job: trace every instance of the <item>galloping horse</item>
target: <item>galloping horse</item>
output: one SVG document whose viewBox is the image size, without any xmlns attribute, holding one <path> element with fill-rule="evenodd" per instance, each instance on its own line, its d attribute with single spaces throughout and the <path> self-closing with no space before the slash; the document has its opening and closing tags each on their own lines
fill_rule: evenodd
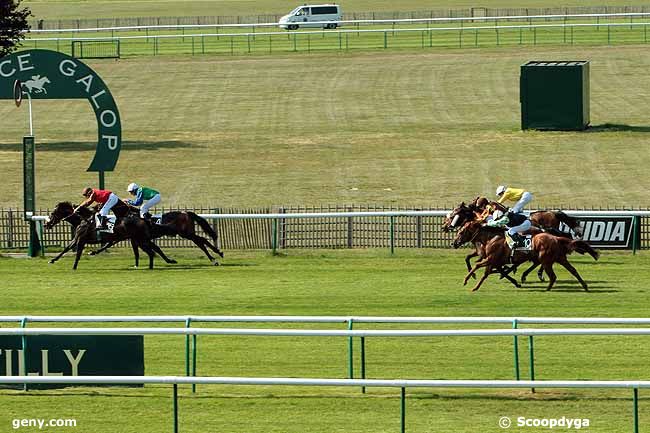
<svg viewBox="0 0 650 433">
<path fill-rule="evenodd" d="M 464 244 L 470 242 L 474 243 L 475 251 L 467 256 L 465 260 L 468 272 L 472 269 L 470 258 L 478 256 L 482 259 L 485 257 L 485 248 L 489 241 L 496 237 L 504 238 L 504 230 L 501 228 L 484 227 L 484 230 L 473 230 L 468 227 L 473 224 L 478 225 L 480 222 L 467 222 L 458 232 L 452 244 L 453 248 L 458 248 Z M 513 278 L 508 275 L 509 270 L 502 266 L 497 269 L 501 274 L 505 278 L 517 287 L 521 287 L 519 283 Z"/>
<path fill-rule="evenodd" d="M 178 235 L 193 242 L 197 246 L 201 249 L 211 262 L 217 267 L 220 263 L 209 253 L 208 247 L 223 258 L 224 254 L 217 246 L 219 242 L 217 234 L 207 220 L 193 212 L 172 211 L 162 214 L 160 223 L 151 224 L 151 234 L 153 239 L 163 236 L 171 236 Z M 213 240 L 214 244 L 204 237 L 197 235 L 194 224 L 196 222 Z M 91 255 L 95 255 L 104 251 L 123 239 L 116 238 L 115 240 L 107 244 L 96 251 L 91 252 Z"/>
<path fill-rule="evenodd" d="M 532 250 L 527 254 L 516 253 L 512 258 L 513 265 L 529 260 L 533 261 L 533 267 L 541 264 L 544 270 L 549 276 L 549 283 L 547 290 L 551 289 L 557 278 L 552 268 L 554 263 L 559 263 L 569 271 L 581 284 L 584 290 L 588 292 L 588 287 L 575 268 L 567 261 L 567 255 L 576 252 L 580 254 L 589 253 L 596 261 L 600 254 L 584 241 L 555 236 L 545 232 L 541 232 L 534 235 L 532 239 Z M 477 262 L 464 279 L 464 286 L 470 278 L 480 267 L 485 267 L 485 272 L 472 291 L 477 291 L 490 273 L 501 268 L 509 263 L 511 251 L 504 237 L 497 236 L 490 239 L 485 246 L 485 257 Z M 462 229 L 467 235 L 478 236 L 480 231 L 487 231 L 487 227 L 482 227 L 479 222 L 468 222 Z"/>
<path fill-rule="evenodd" d="M 136 214 L 131 214 L 128 206 L 120 201 L 113 207 L 113 211 L 118 217 L 112 233 L 102 233 L 100 240 L 97 235 L 96 224 L 94 220 L 94 213 L 85 207 L 79 208 L 75 214 L 74 207 L 70 202 L 60 202 L 54 208 L 45 225 L 45 229 L 50 229 L 61 221 L 65 220 L 73 226 L 75 234 L 73 239 L 56 258 L 51 259 L 49 263 L 54 263 L 70 250 L 76 247 L 76 255 L 73 267 L 76 270 L 85 245 L 120 240 L 130 239 L 135 258 L 135 267 L 139 264 L 138 246 L 149 255 L 149 268 L 153 270 L 153 258 L 156 252 L 168 263 L 176 263 L 176 261 L 168 258 L 156 244 L 151 241 L 151 236 L 148 225 L 145 221 L 140 219 Z"/>
<path fill-rule="evenodd" d="M 575 237 L 580 238 L 582 235 L 582 228 L 579 224 L 578 220 L 561 211 L 536 211 L 531 213 L 529 217 L 531 224 L 556 236 L 565 237 Z M 498 202 L 488 200 L 487 198 L 478 196 L 471 202 L 467 205 L 463 202 L 448 214 L 443 225 L 442 230 L 447 232 L 455 228 L 461 227 L 466 223 L 470 221 L 478 220 L 487 216 L 486 209 L 490 208 L 505 213 L 508 209 L 502 204 Z M 471 268 L 470 259 L 477 256 L 483 259 L 482 250 L 476 248 L 474 252 L 466 256 L 466 263 L 469 271 Z M 564 223 L 570 229 L 572 234 L 568 234 L 559 230 L 560 223 Z M 540 281 L 544 281 L 543 272 L 543 267 L 538 270 L 538 277 Z M 511 269 L 516 269 L 516 266 Z"/>
<path fill-rule="evenodd" d="M 196 234 L 194 222 L 200 225 L 203 230 L 218 244 L 218 236 L 207 221 L 193 212 L 182 212 L 174 211 L 163 214 L 160 224 L 152 224 L 149 228 L 149 233 L 152 239 L 158 238 L 164 236 L 173 236 L 178 235 L 195 243 L 206 255 L 215 266 L 219 264 L 215 258 L 211 255 L 206 247 L 208 247 L 216 252 L 220 257 L 224 257 L 223 253 L 218 247 L 214 245 L 207 239 Z M 50 226 L 52 226 L 61 220 L 71 216 L 74 208 L 70 203 L 64 202 L 58 204 L 51 216 Z M 128 238 L 128 233 L 124 232 L 117 232 L 112 236 L 104 237 L 106 244 L 96 251 L 91 251 L 91 255 L 99 254 L 117 243 Z M 119 209 L 129 207 L 122 202 L 118 202 Z M 78 211 L 90 212 L 89 210 L 83 208 Z M 136 251 L 136 267 L 138 258 Z"/>
</svg>

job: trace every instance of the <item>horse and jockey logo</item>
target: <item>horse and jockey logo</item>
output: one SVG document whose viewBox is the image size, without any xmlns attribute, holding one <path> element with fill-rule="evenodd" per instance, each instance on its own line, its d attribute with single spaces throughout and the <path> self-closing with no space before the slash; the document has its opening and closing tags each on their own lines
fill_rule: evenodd
<svg viewBox="0 0 650 433">
<path fill-rule="evenodd" d="M 44 86 L 52 82 L 45 76 L 41 77 L 40 75 L 33 75 L 31 79 L 24 82 L 22 86 L 26 87 L 30 94 L 35 93 L 43 93 L 47 94 L 47 91 Z"/>
</svg>

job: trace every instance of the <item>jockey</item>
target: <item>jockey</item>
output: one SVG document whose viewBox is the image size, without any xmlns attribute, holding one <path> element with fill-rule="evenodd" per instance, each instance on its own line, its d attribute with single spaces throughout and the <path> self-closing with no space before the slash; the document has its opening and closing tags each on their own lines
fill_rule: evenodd
<svg viewBox="0 0 650 433">
<path fill-rule="evenodd" d="M 518 247 L 524 247 L 525 238 L 519 234 L 531 228 L 531 222 L 524 214 L 511 211 L 508 212 L 503 215 L 499 215 L 501 211 L 495 211 L 495 215 L 493 219 L 487 222 L 487 226 L 494 227 L 506 227 L 508 236 L 513 240 L 512 251 Z"/>
<path fill-rule="evenodd" d="M 125 200 L 126 203 L 133 206 L 140 206 L 141 204 L 140 213 L 141 217 L 148 220 L 152 217 L 148 210 L 161 201 L 161 194 L 156 190 L 139 185 L 135 183 L 130 183 L 127 188 L 127 190 L 131 195 L 135 197 L 133 200 Z"/>
<path fill-rule="evenodd" d="M 119 199 L 113 192 L 106 190 L 94 189 L 86 186 L 82 192 L 82 196 L 86 197 L 86 200 L 81 203 L 74 211 L 75 213 L 79 208 L 88 206 L 94 202 L 96 203 L 103 204 L 99 212 L 99 219 L 100 225 L 99 229 L 106 229 L 106 225 L 108 218 L 108 213 L 119 200 Z"/>
<path fill-rule="evenodd" d="M 515 213 L 521 213 L 525 205 L 529 203 L 533 199 L 533 195 L 529 192 L 522 189 L 511 188 L 501 185 L 496 188 L 496 194 L 499 198 L 498 202 L 502 203 L 506 201 L 516 202 L 511 211 Z"/>
</svg>

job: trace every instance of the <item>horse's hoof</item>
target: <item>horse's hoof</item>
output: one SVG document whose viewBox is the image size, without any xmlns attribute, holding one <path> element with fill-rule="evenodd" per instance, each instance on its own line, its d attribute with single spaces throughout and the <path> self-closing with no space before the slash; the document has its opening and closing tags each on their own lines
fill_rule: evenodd
<svg viewBox="0 0 650 433">
<path fill-rule="evenodd" d="M 215 260 L 214 262 L 213 260 L 213 266 L 220 266 L 220 263 L 219 262 Z"/>
<path fill-rule="evenodd" d="M 90 256 L 92 256 L 96 255 L 96 252 L 95 251 L 91 251 L 87 254 Z"/>
<path fill-rule="evenodd" d="M 224 258 L 224 253 L 220 251 L 219 253 L 218 251 L 218 255 L 222 258 Z"/>
<path fill-rule="evenodd" d="M 54 258 L 53 260 L 52 258 L 51 260 L 47 262 L 50 264 L 54 264 L 55 262 Z"/>
<path fill-rule="evenodd" d="M 478 289 L 478 287 L 476 287 L 472 289 L 471 292 L 476 292 Z"/>
<path fill-rule="evenodd" d="M 176 260 L 172 259 L 167 263 L 172 264 L 177 264 L 178 262 Z"/>
</svg>

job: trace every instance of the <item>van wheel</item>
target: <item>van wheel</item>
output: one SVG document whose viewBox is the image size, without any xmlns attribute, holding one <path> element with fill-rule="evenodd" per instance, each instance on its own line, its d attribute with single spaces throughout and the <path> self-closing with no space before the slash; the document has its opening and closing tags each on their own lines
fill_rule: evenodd
<svg viewBox="0 0 650 433">
<path fill-rule="evenodd" d="M 291 24 L 287 26 L 288 30 L 294 30 L 298 29 L 298 25 L 294 24 Z"/>
<path fill-rule="evenodd" d="M 337 24 L 335 23 L 329 23 L 331 24 L 327 24 L 326 27 L 328 29 L 335 29 L 337 28 Z"/>
</svg>

